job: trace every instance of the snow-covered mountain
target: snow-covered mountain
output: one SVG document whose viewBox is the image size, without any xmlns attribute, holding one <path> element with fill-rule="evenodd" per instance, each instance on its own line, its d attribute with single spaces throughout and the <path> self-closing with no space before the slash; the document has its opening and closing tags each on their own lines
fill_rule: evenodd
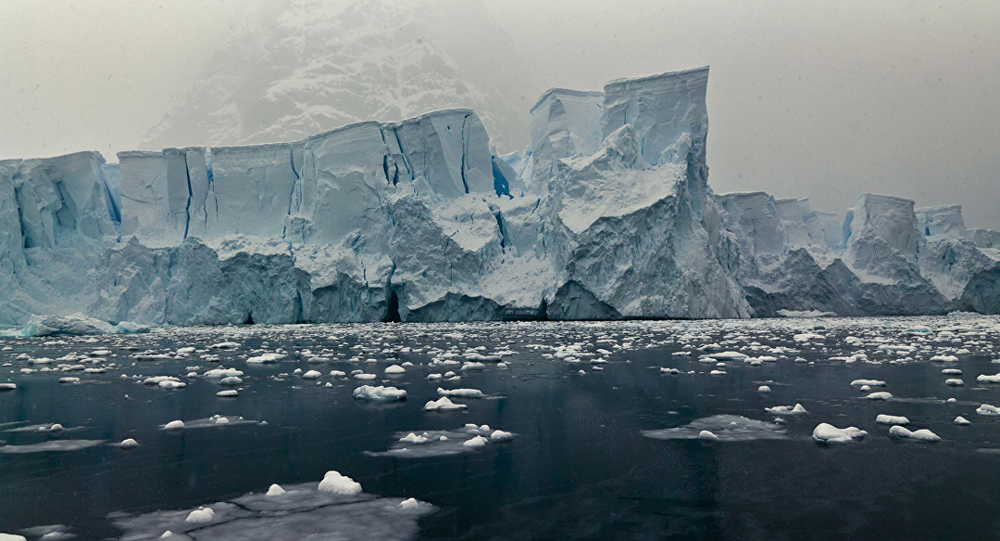
<svg viewBox="0 0 1000 541">
<path fill-rule="evenodd" d="M 460 66 L 447 50 L 454 45 L 431 41 L 441 22 L 435 18 L 451 0 L 359 0 L 332 2 L 317 0 L 287 0 L 266 9 L 249 29 L 233 36 L 226 46 L 215 52 L 206 74 L 191 74 L 198 80 L 171 113 L 145 135 L 142 147 L 152 149 L 192 145 L 227 146 L 290 141 L 357 122 L 370 120 L 389 121 L 413 117 L 428 111 L 452 108 L 474 108 L 500 149 L 519 148 L 506 135 L 521 132 L 527 121 L 526 112 L 479 71 Z M 484 17 L 479 19 L 487 30 L 490 22 Z"/>
</svg>

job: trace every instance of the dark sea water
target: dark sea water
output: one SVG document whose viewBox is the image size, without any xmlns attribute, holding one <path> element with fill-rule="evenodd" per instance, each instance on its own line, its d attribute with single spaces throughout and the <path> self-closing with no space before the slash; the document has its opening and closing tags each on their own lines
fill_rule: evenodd
<svg viewBox="0 0 1000 541">
<path fill-rule="evenodd" d="M 1000 405 L 1000 384 L 976 383 L 979 374 L 1000 374 L 1000 318 L 957 315 L 951 317 L 663 322 L 324 325 L 170 328 L 143 335 L 4 339 L 0 380 L 18 385 L 0 395 L 0 532 L 49 539 L 157 539 L 169 528 L 177 539 L 986 539 L 1000 538 L 1000 416 L 977 414 L 981 404 Z M 875 423 L 877 414 L 907 416 L 910 430 L 929 429 L 942 439 L 933 443 L 889 437 L 889 426 Z M 423 411 L 438 389 L 481 389 L 486 398 L 451 398 L 467 409 L 449 412 Z M 854 443 L 820 444 L 811 438 L 819 423 L 864 429 L 868 436 Z M 405 401 L 381 403 L 353 398 L 353 390 L 363 384 L 393 386 L 408 392 Z M 364 493 L 348 497 L 315 490 L 330 469 L 361 483 Z M 458 442 L 498 429 L 513 433 L 513 440 L 469 449 Z M 201 373 L 223 367 L 243 371 L 241 385 L 227 387 Z M 884 380 L 890 400 L 870 400 L 852 380 Z M 402 435 L 452 433 L 448 441 L 420 445 L 399 444 Z M 771 359 L 699 362 L 699 356 L 723 351 Z M 151 376 L 172 376 L 188 386 L 172 390 L 142 383 Z M 211 506 L 216 518 L 204 523 L 184 522 L 191 510 Z M 799 403 L 808 414 L 773 415 L 764 408 Z M 374 382 L 329 375 L 331 370 L 377 374 Z M 273 363 L 246 363 L 246 358 L 279 351 L 285 358 Z M 274 482 L 295 494 L 262 496 Z M 403 375 L 385 376 L 387 366 L 408 362 Z M 459 381 L 427 380 L 429 373 L 461 375 Z M 697 438 L 706 422 L 721 441 Z M 182 419 L 189 428 L 166 432 L 160 426 Z M 239 388 L 238 398 L 219 398 L 216 392 Z M 424 502 L 409 510 L 398 505 L 409 497 Z M 140 444 L 131 451 L 117 445 L 128 437 Z M 319 379 L 305 379 L 294 370 L 321 372 Z M 484 368 L 461 370 L 467 356 Z M 197 348 L 185 358 L 172 358 L 184 347 Z M 233 349 L 210 348 L 223 341 L 239 344 Z M 963 386 L 945 385 L 948 378 L 962 378 Z M 214 415 L 226 416 L 230 423 L 219 427 Z M 954 424 L 961 415 L 972 425 Z"/>
</svg>

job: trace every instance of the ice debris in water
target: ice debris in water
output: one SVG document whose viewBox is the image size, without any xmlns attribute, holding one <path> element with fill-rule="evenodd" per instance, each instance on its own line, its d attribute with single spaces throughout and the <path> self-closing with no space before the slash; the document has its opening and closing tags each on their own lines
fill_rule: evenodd
<svg viewBox="0 0 1000 541">
<path fill-rule="evenodd" d="M 180 430 L 185 428 L 184 422 L 180 420 L 175 420 L 165 424 L 163 427 L 164 430 Z"/>
<path fill-rule="evenodd" d="M 0 383 L 0 391 L 12 391 L 17 389 L 17 385 L 14 383 Z"/>
<path fill-rule="evenodd" d="M 876 386 L 883 387 L 887 385 L 884 381 L 869 379 L 857 379 L 851 382 L 851 386 Z"/>
<path fill-rule="evenodd" d="M 872 400 L 887 400 L 892 398 L 892 394 L 888 392 L 874 392 L 865 396 L 864 398 Z"/>
<path fill-rule="evenodd" d="M 119 445 L 120 448 L 125 449 L 130 449 L 134 448 L 138 446 L 137 440 L 131 438 L 127 438 L 122 441 Z"/>
<path fill-rule="evenodd" d="M 426 411 L 447 411 L 467 408 L 468 406 L 464 404 L 457 404 L 452 402 L 448 397 L 444 396 L 436 401 L 429 401 L 425 404 L 424 409 Z"/>
<path fill-rule="evenodd" d="M 362 385 L 353 391 L 353 396 L 355 399 L 364 400 L 386 402 L 404 400 L 407 395 L 406 391 L 395 387 Z"/>
<path fill-rule="evenodd" d="M 270 497 L 279 496 L 285 494 L 286 492 L 282 487 L 277 484 L 271 484 L 265 496 L 272 496 Z"/>
<path fill-rule="evenodd" d="M 904 416 L 897 416 L 885 414 L 879 414 L 876 419 L 876 423 L 882 424 L 895 425 L 904 425 L 909 424 L 910 421 Z"/>
<path fill-rule="evenodd" d="M 0 533 L 0 541 L 26 541 L 25 537 L 19 535 L 13 534 Z"/>
<path fill-rule="evenodd" d="M 980 383 L 992 383 L 990 384 L 1000 383 L 1000 374 L 992 375 L 982 374 L 977 377 L 977 382 Z"/>
<path fill-rule="evenodd" d="M 680 427 L 655 430 L 644 430 L 640 432 L 646 437 L 665 440 L 680 439 L 699 439 L 703 431 L 711 432 L 720 441 L 746 441 L 762 439 L 787 439 L 786 430 L 779 424 L 756 420 L 734 415 L 724 414 L 698 419 Z"/>
<path fill-rule="evenodd" d="M 764 409 L 769 413 L 779 415 L 805 414 L 809 412 L 800 404 L 796 403 L 794 407 L 790 406 L 777 406 Z"/>
<path fill-rule="evenodd" d="M 390 456 L 406 458 L 417 458 L 441 456 L 445 456 L 474 451 L 485 447 L 489 443 L 495 444 L 508 442 L 514 440 L 515 434 L 501 430 L 493 430 L 487 425 L 476 426 L 470 423 L 461 428 L 450 431 L 426 431 L 419 433 L 413 431 L 405 433 L 400 432 L 395 435 L 396 439 L 389 450 L 381 452 L 365 452 L 371 456 Z"/>
<path fill-rule="evenodd" d="M 959 425 L 971 425 L 971 422 L 961 416 L 957 416 L 954 421 L 954 424 Z"/>
<path fill-rule="evenodd" d="M 202 523 L 211 522 L 215 517 L 215 513 L 213 509 L 209 507 L 205 507 L 191 511 L 185 521 L 188 523 Z"/>
<path fill-rule="evenodd" d="M 318 490 L 331 493 L 345 495 L 355 495 L 361 493 L 362 489 L 360 484 L 349 477 L 345 476 L 334 470 L 326 472 L 323 479 L 318 486 Z"/>
<path fill-rule="evenodd" d="M 760 385 L 757 390 L 758 392 L 763 393 L 769 393 L 771 392 L 771 388 L 769 386 L 765 385 Z"/>
<path fill-rule="evenodd" d="M 419 503 L 416 499 L 411 497 L 399 503 L 399 508 L 406 510 L 414 510 L 419 507 Z"/>
<path fill-rule="evenodd" d="M 867 435 L 866 431 L 853 427 L 842 429 L 837 428 L 827 423 L 821 423 L 814 429 L 812 437 L 816 441 L 822 443 L 853 443 L 862 439 Z"/>
<path fill-rule="evenodd" d="M 303 379 L 317 379 L 321 377 L 321 373 L 319 371 L 315 370 L 309 370 L 302 375 Z"/>
<path fill-rule="evenodd" d="M 698 438 L 702 440 L 716 441 L 720 440 L 718 436 L 712 432 L 708 430 L 701 430 L 698 435 Z"/>
<path fill-rule="evenodd" d="M 481 390 L 464 388 L 447 390 L 442 388 L 438 388 L 436 393 L 440 396 L 467 398 L 481 398 L 485 397 L 484 393 Z"/>
<path fill-rule="evenodd" d="M 407 371 L 402 366 L 396 365 L 391 365 L 384 370 L 385 375 L 398 375 L 403 374 Z"/>
<path fill-rule="evenodd" d="M 911 439 L 930 442 L 942 441 L 940 437 L 928 429 L 920 429 L 913 432 L 902 426 L 895 425 L 889 429 L 889 435 L 895 437 L 900 438 Z"/>
<path fill-rule="evenodd" d="M 993 415 L 1000 415 L 1000 409 L 995 406 L 988 404 L 983 403 L 976 410 L 976 414 L 992 416 Z"/>
<path fill-rule="evenodd" d="M 106 440 L 54 440 L 41 443 L 22 445 L 0 445 L 0 453 L 7 454 L 22 454 L 42 452 L 64 452 L 82 450 L 98 446 L 104 444 Z"/>
<path fill-rule="evenodd" d="M 478 435 L 464 442 L 463 446 L 477 449 L 482 448 L 486 446 L 488 440 L 480 435 Z"/>
<path fill-rule="evenodd" d="M 424 502 L 402 506 L 403 498 L 384 498 L 358 492 L 351 486 L 350 494 L 321 491 L 315 482 L 284 487 L 287 492 L 277 496 L 261 493 L 249 494 L 224 502 L 220 502 L 189 510 L 166 510 L 136 515 L 122 515 L 111 519 L 122 532 L 122 539 L 156 539 L 169 530 L 172 534 L 168 539 L 193 539 L 219 541 L 306 539 L 375 539 L 391 541 L 402 541 L 416 537 L 418 531 L 417 522 L 420 516 L 433 511 L 434 507 Z M 185 521 L 191 512 L 211 508 L 215 517 L 206 523 L 190 523 Z M 354 482 L 340 475 L 342 481 Z"/>
</svg>

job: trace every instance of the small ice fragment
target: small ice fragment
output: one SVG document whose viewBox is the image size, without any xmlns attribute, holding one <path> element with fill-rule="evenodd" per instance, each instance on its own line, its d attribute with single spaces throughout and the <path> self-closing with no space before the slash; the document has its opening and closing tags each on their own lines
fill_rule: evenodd
<svg viewBox="0 0 1000 541">
<path fill-rule="evenodd" d="M 343 495 L 355 495 L 361 493 L 362 489 L 361 485 L 349 477 L 341 475 L 339 472 L 331 470 L 326 473 L 323 480 L 318 484 L 318 490 Z"/>
<path fill-rule="evenodd" d="M 17 386 L 15 383 L 0 383 L 0 391 L 11 391 L 16 390 Z"/>
<path fill-rule="evenodd" d="M 893 397 L 890 392 L 875 392 L 869 394 L 865 396 L 866 399 L 875 400 L 887 400 Z"/>
<path fill-rule="evenodd" d="M 238 392 L 237 390 L 225 390 L 215 393 L 219 397 L 237 397 L 239 393 Z"/>
<path fill-rule="evenodd" d="M 320 377 L 321 377 L 321 373 L 319 371 L 315 370 L 309 370 L 302 375 L 303 379 L 316 379 Z"/>
<path fill-rule="evenodd" d="M 945 384 L 951 386 L 963 386 L 964 384 L 963 380 L 962 379 L 954 378 L 948 378 L 950 379 L 946 379 Z"/>
<path fill-rule="evenodd" d="M 871 379 L 857 379 L 852 381 L 850 385 L 853 386 L 876 386 L 883 387 L 887 384 L 883 381 Z"/>
<path fill-rule="evenodd" d="M 301 368 L 296 368 L 293 372 L 294 375 L 301 375 L 303 372 Z"/>
<path fill-rule="evenodd" d="M 496 442 L 501 442 L 512 441 L 513 437 L 512 433 L 497 429 L 493 431 L 490 436 L 491 441 Z"/>
<path fill-rule="evenodd" d="M 726 371 L 722 370 L 712 370 L 709 375 L 718 376 L 722 376 L 726 375 Z"/>
<path fill-rule="evenodd" d="M 911 431 L 901 426 L 896 425 L 890 428 L 889 433 L 890 436 L 901 438 L 912 439 L 931 442 L 941 441 L 941 438 L 926 428 L 914 431 Z"/>
<path fill-rule="evenodd" d="M 442 396 L 468 398 L 484 398 L 485 394 L 481 391 L 476 389 L 458 389 L 446 390 L 439 387 L 437 390 L 437 395 Z"/>
<path fill-rule="evenodd" d="M 876 423 L 882 424 L 897 425 L 904 425 L 909 424 L 909 420 L 904 416 L 897 416 L 885 414 L 879 414 L 876 419 Z"/>
<path fill-rule="evenodd" d="M 158 387 L 162 389 L 180 389 L 184 388 L 188 385 L 184 382 L 169 380 L 165 380 L 158 383 Z"/>
<path fill-rule="evenodd" d="M 716 441 L 720 438 L 712 432 L 708 430 L 701 430 L 699 433 L 698 438 L 702 440 Z"/>
<path fill-rule="evenodd" d="M 223 425 L 231 423 L 230 422 L 228 418 L 219 416 L 221 417 L 216 418 L 215 423 L 215 424 L 219 425 Z"/>
<path fill-rule="evenodd" d="M 969 421 L 961 416 L 957 416 L 954 421 L 954 424 L 959 425 L 969 425 L 972 423 Z"/>
<path fill-rule="evenodd" d="M 945 402 L 950 404 L 958 402 L 957 401 L 957 399 L 953 398 L 948 398 Z"/>
<path fill-rule="evenodd" d="M 160 539 L 166 539 L 170 538 L 174 535 L 171 530 L 166 530 L 160 537 Z"/>
<path fill-rule="evenodd" d="M 953 355 L 938 355 L 930 358 L 930 362 L 956 362 L 960 359 Z"/>
<path fill-rule="evenodd" d="M 78 384 L 81 380 L 77 377 L 62 377 L 57 381 L 61 384 Z"/>
<path fill-rule="evenodd" d="M 329 374 L 330 376 L 335 377 L 346 377 L 346 373 L 342 371 L 338 370 L 331 370 Z"/>
<path fill-rule="evenodd" d="M 407 395 L 406 391 L 392 387 L 363 385 L 353 390 L 353 397 L 356 399 L 386 402 L 404 400 Z"/>
<path fill-rule="evenodd" d="M 871 391 L 871 387 L 868 385 L 862 385 L 859 390 L 862 392 L 867 392 Z"/>
<path fill-rule="evenodd" d="M 0 533 L 0 541 L 26 541 L 26 538 L 22 536 L 13 534 Z"/>
<path fill-rule="evenodd" d="M 137 447 L 138 445 L 137 441 L 131 438 L 127 438 L 122 441 L 118 446 L 122 449 L 132 449 Z"/>
<path fill-rule="evenodd" d="M 940 372 L 945 375 L 962 375 L 962 370 L 953 368 L 947 368 L 949 369 L 944 369 Z"/>
<path fill-rule="evenodd" d="M 391 365 L 384 370 L 385 375 L 397 375 L 405 373 L 406 371 L 402 366 L 396 365 Z"/>
<path fill-rule="evenodd" d="M 265 496 L 272 496 L 270 497 L 279 496 L 286 493 L 284 489 L 277 484 L 271 484 Z"/>
<path fill-rule="evenodd" d="M 185 520 L 186 523 L 201 523 L 213 521 L 215 514 L 211 508 L 206 507 L 192 511 Z"/>
<path fill-rule="evenodd" d="M 183 421 L 179 420 L 175 420 L 166 424 L 164 427 L 165 430 L 179 430 L 184 429 L 185 426 Z"/>
<path fill-rule="evenodd" d="M 398 440 L 401 442 L 411 444 L 421 444 L 425 443 L 429 441 L 427 437 L 418 435 L 412 432 Z"/>
<path fill-rule="evenodd" d="M 850 427 L 843 429 L 837 428 L 827 423 L 821 423 L 815 428 L 812 436 L 815 441 L 822 443 L 851 443 L 864 438 L 868 433 L 855 427 Z"/>
<path fill-rule="evenodd" d="M 50 425 L 47 430 L 50 432 L 54 432 L 56 433 L 61 432 L 66 429 L 61 424 L 57 423 Z"/>
<path fill-rule="evenodd" d="M 982 383 L 1000 383 L 1000 374 L 992 375 L 982 374 L 977 377 L 977 382 Z"/>
<path fill-rule="evenodd" d="M 793 407 L 785 406 L 777 406 L 769 408 L 764 408 L 767 412 L 778 415 L 799 414 L 804 414 L 809 413 L 801 404 L 797 403 Z"/>
<path fill-rule="evenodd" d="M 464 371 L 472 371 L 485 370 L 485 365 L 480 362 L 471 362 L 467 361 L 462 365 L 461 370 Z"/>
<path fill-rule="evenodd" d="M 761 393 L 769 393 L 771 392 L 771 388 L 766 385 L 762 385 L 758 387 L 757 391 Z"/>
<path fill-rule="evenodd" d="M 982 404 L 977 408 L 976 413 L 983 415 L 1000 415 L 1000 409 L 995 406 L 988 404 Z"/>
<path fill-rule="evenodd" d="M 578 373 L 578 375 L 582 376 L 587 374 L 586 373 L 584 370 L 579 370 Z"/>
<path fill-rule="evenodd" d="M 464 442 L 463 445 L 465 447 L 478 449 L 486 446 L 487 440 L 482 436 L 475 436 L 475 437 Z"/>
<path fill-rule="evenodd" d="M 365 381 L 371 381 L 377 378 L 375 374 L 362 373 L 354 374 L 354 378 L 358 380 Z"/>
<path fill-rule="evenodd" d="M 425 404 L 424 409 L 426 411 L 448 411 L 467 408 L 467 405 L 454 403 L 447 397 L 442 397 L 436 401 L 429 401 Z"/>
<path fill-rule="evenodd" d="M 416 499 L 412 497 L 402 501 L 399 505 L 400 508 L 404 510 L 413 510 L 419 508 L 419 503 Z"/>
</svg>

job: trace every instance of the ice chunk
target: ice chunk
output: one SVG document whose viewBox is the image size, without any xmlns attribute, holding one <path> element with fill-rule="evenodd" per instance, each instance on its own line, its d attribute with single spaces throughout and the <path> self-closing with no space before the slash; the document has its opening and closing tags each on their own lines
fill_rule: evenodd
<svg viewBox="0 0 1000 541">
<path fill-rule="evenodd" d="M 181 430 L 185 428 L 184 422 L 180 420 L 176 420 L 169 422 L 163 426 L 163 430 Z"/>
<path fill-rule="evenodd" d="M 488 440 L 480 435 L 478 435 L 464 442 L 463 446 L 474 449 L 480 449 L 486 446 Z"/>
<path fill-rule="evenodd" d="M 315 379 L 320 378 L 322 374 L 319 371 L 315 370 L 310 370 L 301 375 L 303 379 Z"/>
<path fill-rule="evenodd" d="M 915 431 L 911 431 L 901 426 L 895 425 L 890 428 L 889 435 L 894 437 L 918 440 L 921 441 L 934 442 L 941 441 L 941 438 L 929 430 L 927 429 L 920 429 Z"/>
<path fill-rule="evenodd" d="M 896 416 L 885 414 L 879 414 L 876 419 L 876 422 L 881 424 L 898 425 L 904 425 L 909 424 L 909 420 L 903 416 Z"/>
<path fill-rule="evenodd" d="M 872 400 L 887 400 L 892 398 L 892 394 L 888 392 L 875 392 L 867 395 L 864 398 Z"/>
<path fill-rule="evenodd" d="M 25 537 L 18 535 L 14 534 L 0 533 L 0 541 L 27 541 Z"/>
<path fill-rule="evenodd" d="M 982 415 L 987 415 L 991 416 L 996 415 L 1000 415 L 1000 409 L 995 406 L 988 404 L 982 404 L 976 409 L 976 413 Z"/>
<path fill-rule="evenodd" d="M 190 512 L 188 516 L 185 520 L 186 523 L 205 523 L 213 521 L 215 518 L 215 512 L 209 507 L 205 507 Z"/>
<path fill-rule="evenodd" d="M 442 397 L 436 401 L 429 401 L 425 404 L 424 409 L 426 411 L 448 411 L 468 408 L 468 406 L 464 404 L 458 404 L 454 403 L 447 397 Z"/>
<path fill-rule="evenodd" d="M 17 389 L 17 385 L 14 383 L 0 383 L 0 392 L 5 391 L 12 391 Z"/>
<path fill-rule="evenodd" d="M 101 445 L 107 440 L 53 440 L 42 443 L 23 445 L 4 445 L 0 446 L 0 453 L 13 454 L 21 454 L 41 452 L 61 452 L 82 450 Z"/>
<path fill-rule="evenodd" d="M 224 390 L 216 393 L 216 396 L 224 398 L 230 398 L 237 397 L 240 393 L 236 390 Z"/>
<path fill-rule="evenodd" d="M 399 508 L 406 510 L 414 510 L 419 508 L 420 503 L 416 499 L 411 497 L 399 503 Z"/>
<path fill-rule="evenodd" d="M 278 496 L 285 494 L 286 492 L 282 487 L 277 484 L 271 484 L 266 494 L 266 495 L 271 497 Z"/>
<path fill-rule="evenodd" d="M 122 441 L 119 445 L 120 448 L 125 449 L 130 449 L 134 448 L 138 446 L 137 440 L 131 438 L 127 438 Z"/>
<path fill-rule="evenodd" d="M 796 403 L 793 407 L 787 406 L 777 406 L 764 409 L 769 413 L 779 415 L 802 414 L 808 413 L 806 409 L 800 404 Z"/>
<path fill-rule="evenodd" d="M 771 392 L 771 388 L 766 385 L 762 385 L 758 387 L 757 391 L 763 393 L 769 393 Z"/>
<path fill-rule="evenodd" d="M 850 427 L 843 429 L 837 428 L 827 423 L 821 423 L 814 429 L 812 437 L 816 441 L 822 443 L 853 443 L 865 437 L 868 433 L 855 427 Z"/>
<path fill-rule="evenodd" d="M 713 434 L 720 441 L 746 441 L 762 439 L 787 439 L 786 430 L 778 424 L 755 420 L 735 415 L 716 415 L 696 420 L 680 427 L 656 430 L 645 430 L 641 432 L 644 436 L 656 439 L 670 440 L 675 439 L 700 439 L 703 431 Z"/>
<path fill-rule="evenodd" d="M 497 429 L 493 431 L 490 435 L 490 440 L 494 442 L 502 442 L 511 441 L 514 437 L 512 433 Z"/>
<path fill-rule="evenodd" d="M 950 378 L 945 380 L 945 385 L 954 386 L 962 386 L 965 384 L 964 383 L 962 379 L 954 378 Z"/>
<path fill-rule="evenodd" d="M 362 385 L 354 390 L 353 395 L 354 399 L 384 402 L 404 400 L 407 395 L 406 391 L 395 387 Z"/>
<path fill-rule="evenodd" d="M 391 365 L 385 369 L 384 373 L 388 375 L 397 375 L 405 373 L 406 371 L 402 366 L 396 365 Z"/>
<path fill-rule="evenodd" d="M 856 379 L 851 382 L 850 386 L 877 386 L 882 387 L 887 386 L 885 382 L 880 380 L 866 379 Z"/>
<path fill-rule="evenodd" d="M 977 382 L 982 383 L 1000 383 L 1000 374 L 992 375 L 982 374 L 977 377 Z"/>
<path fill-rule="evenodd" d="M 959 425 L 971 425 L 971 422 L 961 416 L 957 416 L 954 421 L 954 424 Z"/>
<path fill-rule="evenodd" d="M 336 471 L 332 470 L 326 473 L 323 480 L 318 484 L 318 490 L 343 495 L 356 495 L 361 493 L 362 489 L 361 484 L 348 477 L 343 475 Z"/>
<path fill-rule="evenodd" d="M 438 387 L 437 392 L 439 396 L 469 398 L 481 398 L 486 397 L 482 391 L 475 389 L 456 389 L 446 390 Z"/>
</svg>

